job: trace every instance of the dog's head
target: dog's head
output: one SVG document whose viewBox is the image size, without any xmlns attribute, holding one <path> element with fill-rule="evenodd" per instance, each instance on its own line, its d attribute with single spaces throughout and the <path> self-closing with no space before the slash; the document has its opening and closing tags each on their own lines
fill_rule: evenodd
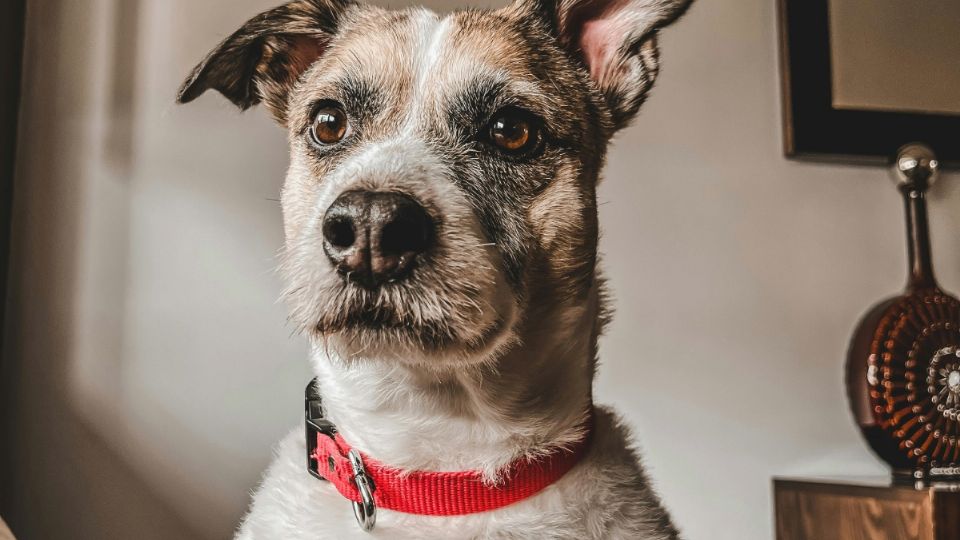
<svg viewBox="0 0 960 540">
<path fill-rule="evenodd" d="M 458 12 L 444 18 L 422 9 L 388 11 L 345 0 L 296 0 L 253 18 L 210 53 L 183 85 L 178 100 L 186 103 L 213 87 L 242 109 L 262 102 L 289 134 L 292 161 L 282 194 L 286 239 L 283 267 L 295 325 L 346 355 L 378 355 L 433 365 L 482 361 L 503 352 L 547 307 L 577 310 L 594 290 L 597 232 L 595 189 L 609 139 L 635 115 L 658 73 L 657 31 L 680 16 L 691 0 L 519 0 L 503 10 Z"/>
</svg>

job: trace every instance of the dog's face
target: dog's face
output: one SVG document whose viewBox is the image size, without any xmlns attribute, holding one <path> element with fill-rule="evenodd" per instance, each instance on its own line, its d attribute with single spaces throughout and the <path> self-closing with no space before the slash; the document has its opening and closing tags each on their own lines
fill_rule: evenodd
<svg viewBox="0 0 960 540">
<path fill-rule="evenodd" d="M 294 324 L 347 356 L 376 356 L 432 365 L 483 361 L 496 357 L 519 338 L 519 328 L 542 311 L 545 302 L 560 310 L 580 307 L 593 287 L 597 240 L 596 185 L 609 137 L 634 116 L 657 74 L 656 30 L 678 17 L 690 0 L 522 0 L 503 10 L 459 12 L 442 18 L 426 10 L 387 11 L 342 0 L 298 0 L 259 15 L 223 43 L 200 64 L 181 90 L 180 101 L 190 101 L 208 88 L 216 88 L 243 109 L 262 101 L 290 134 L 291 162 L 282 196 L 286 236 L 284 268 Z"/>
</svg>

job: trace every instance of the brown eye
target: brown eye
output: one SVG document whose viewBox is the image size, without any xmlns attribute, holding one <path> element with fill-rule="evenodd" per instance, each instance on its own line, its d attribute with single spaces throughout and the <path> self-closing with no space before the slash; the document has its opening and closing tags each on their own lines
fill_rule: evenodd
<svg viewBox="0 0 960 540">
<path fill-rule="evenodd" d="M 505 110 L 496 114 L 490 125 L 489 137 L 495 146 L 509 153 L 521 153 L 531 149 L 539 142 L 539 125 L 530 115 L 518 110 Z"/>
<path fill-rule="evenodd" d="M 348 128 L 348 122 L 347 117 L 343 110 L 336 106 L 325 106 L 317 112 L 311 131 L 313 137 L 316 142 L 323 145 L 331 145 L 340 142 L 346 135 Z"/>
</svg>

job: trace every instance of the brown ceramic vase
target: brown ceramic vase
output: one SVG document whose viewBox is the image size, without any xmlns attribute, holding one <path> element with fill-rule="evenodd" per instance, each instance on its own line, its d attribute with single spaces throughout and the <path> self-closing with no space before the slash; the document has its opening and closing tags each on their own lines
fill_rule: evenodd
<svg viewBox="0 0 960 540">
<path fill-rule="evenodd" d="M 960 302 L 939 288 L 932 267 L 925 193 L 936 177 L 938 164 L 932 152 L 922 145 L 907 145 L 899 151 L 895 167 L 899 188 L 905 203 L 908 239 L 909 277 L 907 288 L 902 295 L 884 301 L 870 309 L 860 322 L 852 338 L 847 358 L 846 385 L 852 412 L 864 436 L 877 455 L 891 465 L 895 474 L 912 476 L 917 479 L 960 476 Z"/>
</svg>

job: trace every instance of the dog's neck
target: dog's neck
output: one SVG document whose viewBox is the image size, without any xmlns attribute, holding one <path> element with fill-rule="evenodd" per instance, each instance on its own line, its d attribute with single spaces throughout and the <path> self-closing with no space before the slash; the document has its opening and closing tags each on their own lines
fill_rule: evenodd
<svg viewBox="0 0 960 540">
<path fill-rule="evenodd" d="M 451 471 L 477 470 L 492 478 L 512 460 L 569 445 L 584 436 L 585 423 L 592 404 L 592 385 L 600 306 L 596 288 L 578 305 L 540 307 L 518 324 L 518 344 L 493 364 L 440 371 L 369 358 L 341 359 L 321 343 L 314 346 L 312 356 L 328 418 L 333 421 L 349 443 L 379 461 L 407 470 Z"/>
</svg>

